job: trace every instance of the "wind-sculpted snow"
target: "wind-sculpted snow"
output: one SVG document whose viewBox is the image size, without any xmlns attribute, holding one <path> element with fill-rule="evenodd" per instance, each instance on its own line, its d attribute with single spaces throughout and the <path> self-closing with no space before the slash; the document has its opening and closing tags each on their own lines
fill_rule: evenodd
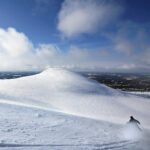
<svg viewBox="0 0 150 150">
<path fill-rule="evenodd" d="M 126 123 L 131 115 L 135 116 L 141 123 L 143 127 L 149 128 L 150 122 L 149 113 L 150 115 L 150 102 L 148 99 L 136 96 L 137 95 L 129 94 L 108 87 L 104 85 L 92 80 L 82 76 L 76 73 L 61 69 L 48 69 L 41 73 L 36 75 L 14 79 L 4 80 L 0 80 L 0 102 L 5 100 L 6 101 L 13 101 L 21 103 L 25 105 L 32 105 L 47 109 L 58 111 L 71 114 L 76 115 L 113 122 L 116 123 Z"/>
</svg>

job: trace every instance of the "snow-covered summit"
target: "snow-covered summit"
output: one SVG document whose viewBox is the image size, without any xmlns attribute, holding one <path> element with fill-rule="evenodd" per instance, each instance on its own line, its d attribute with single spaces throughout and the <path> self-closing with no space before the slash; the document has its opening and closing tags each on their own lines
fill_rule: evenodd
<svg viewBox="0 0 150 150">
<path fill-rule="evenodd" d="M 66 90 L 71 92 L 72 91 L 80 93 L 89 93 L 93 94 L 98 93 L 102 95 L 112 95 L 121 94 L 121 92 L 119 93 L 118 91 L 108 87 L 95 81 L 82 76 L 77 73 L 63 69 L 55 68 L 50 68 L 46 70 L 37 75 L 40 78 L 38 79 L 47 80 L 48 83 L 52 84 L 53 82 L 54 86 L 60 87 L 62 91 Z"/>
<path fill-rule="evenodd" d="M 3 100 L 7 101 L 11 101 L 21 103 L 28 105 L 41 106 L 44 108 L 71 114 L 81 116 L 108 121 L 116 123 L 125 123 L 128 119 L 130 115 L 132 115 L 139 119 L 144 127 L 149 128 L 150 122 L 149 116 L 150 112 L 150 101 L 146 99 L 139 97 L 135 95 L 131 95 L 117 90 L 115 90 L 97 82 L 70 71 L 62 69 L 49 68 L 41 73 L 31 76 L 8 80 L 0 80 L 0 102 Z"/>
</svg>

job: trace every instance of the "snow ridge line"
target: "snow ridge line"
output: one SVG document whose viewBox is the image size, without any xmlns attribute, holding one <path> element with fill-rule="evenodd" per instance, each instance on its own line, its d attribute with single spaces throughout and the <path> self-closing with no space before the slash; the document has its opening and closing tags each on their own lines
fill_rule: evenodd
<svg viewBox="0 0 150 150">
<path fill-rule="evenodd" d="M 118 148 L 122 148 L 130 144 L 135 144 L 136 142 L 127 141 L 127 140 L 125 141 L 121 141 L 108 143 L 100 144 L 81 144 L 83 143 L 79 144 L 16 144 L 4 143 L 0 143 L 0 148 L 5 147 L 81 147 L 88 146 L 98 148 L 100 148 L 100 150 L 104 150 Z"/>
<path fill-rule="evenodd" d="M 0 103 L 5 104 L 13 105 L 20 106 L 24 107 L 33 108 L 44 110 L 51 111 L 57 111 L 51 108 L 48 108 L 34 105 L 30 104 L 20 103 L 22 102 L 17 102 L 9 100 L 4 100 L 6 99 L 2 100 L 4 99 L 0 99 Z"/>
</svg>

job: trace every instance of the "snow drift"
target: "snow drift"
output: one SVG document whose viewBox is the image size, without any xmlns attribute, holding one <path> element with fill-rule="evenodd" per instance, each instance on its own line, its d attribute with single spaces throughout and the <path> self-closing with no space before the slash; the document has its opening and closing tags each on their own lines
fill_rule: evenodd
<svg viewBox="0 0 150 150">
<path fill-rule="evenodd" d="M 108 87 L 104 85 L 92 80 L 82 76 L 76 73 L 61 69 L 53 69 L 51 68 L 46 70 L 39 74 L 31 76 L 19 78 L 18 79 L 0 80 L 0 102 L 9 101 L 17 103 L 21 103 L 27 106 L 31 106 L 30 105 L 44 108 L 71 114 L 76 115 L 113 122 L 116 123 L 126 123 L 131 115 L 135 116 L 141 123 L 145 128 L 149 128 L 150 122 L 149 113 L 150 115 L 150 102 L 148 99 L 136 96 L 137 95 L 129 94 Z"/>
</svg>

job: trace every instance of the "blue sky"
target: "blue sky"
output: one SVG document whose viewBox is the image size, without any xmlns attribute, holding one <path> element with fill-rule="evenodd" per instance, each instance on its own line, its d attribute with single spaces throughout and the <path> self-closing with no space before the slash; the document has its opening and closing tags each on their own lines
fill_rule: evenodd
<svg viewBox="0 0 150 150">
<path fill-rule="evenodd" d="M 127 72 L 150 72 L 150 18 L 150 2 L 146 0 L 75 0 L 14 0 L 0 0 L 0 61 L 1 59 L 0 70 L 42 70 L 48 67 L 61 67 L 71 69 L 83 70 L 104 71 Z"/>
</svg>

